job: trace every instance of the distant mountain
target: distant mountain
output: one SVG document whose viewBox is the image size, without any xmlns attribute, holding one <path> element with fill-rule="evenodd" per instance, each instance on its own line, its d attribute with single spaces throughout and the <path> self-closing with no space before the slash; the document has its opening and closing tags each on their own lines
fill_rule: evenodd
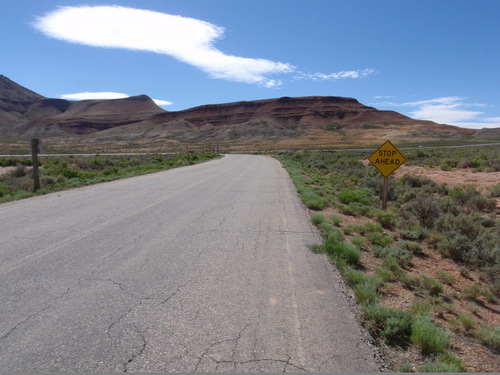
<svg viewBox="0 0 500 375">
<path fill-rule="evenodd" d="M 44 97 L 14 82 L 2 75 L 0 75 L 0 124 L 5 123 L 12 122 L 22 117 L 30 105 L 40 99 L 43 99 Z"/>
<path fill-rule="evenodd" d="M 103 149 L 112 147 L 124 148 L 133 143 L 135 148 L 150 149 L 162 149 L 168 145 L 180 145 L 186 143 L 221 143 L 241 148 L 272 147 L 295 147 L 324 146 L 336 144 L 370 144 L 385 139 L 408 141 L 472 138 L 483 134 L 491 138 L 500 138 L 500 129 L 491 129 L 480 131 L 413 119 L 394 111 L 382 111 L 362 104 L 352 98 L 327 96 L 294 97 L 205 105 L 180 111 L 168 112 L 159 107 L 146 94 L 123 99 L 71 101 L 45 98 L 0 75 L 0 137 L 28 138 L 34 136 L 42 137 L 47 141 L 53 140 L 59 144 L 85 145 L 92 146 L 101 145 Z"/>
</svg>

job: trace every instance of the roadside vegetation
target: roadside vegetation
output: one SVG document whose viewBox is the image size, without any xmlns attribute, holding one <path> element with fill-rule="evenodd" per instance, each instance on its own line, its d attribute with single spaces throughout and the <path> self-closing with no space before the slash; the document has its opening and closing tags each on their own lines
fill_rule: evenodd
<svg viewBox="0 0 500 375">
<path fill-rule="evenodd" d="M 216 157 L 216 153 L 206 152 L 189 153 L 162 155 L 151 154 L 123 156 L 101 156 L 97 154 L 91 157 L 74 155 L 70 156 L 39 157 L 40 190 L 33 192 L 33 181 L 32 162 L 30 158 L 14 157 L 0 158 L 0 167 L 11 167 L 6 173 L 0 174 L 0 203 L 72 188 L 160 171 L 202 162 Z"/>
<path fill-rule="evenodd" d="M 363 309 L 359 320 L 379 342 L 390 359 L 391 371 L 458 372 L 467 370 L 470 348 L 483 351 L 493 365 L 493 371 L 500 371 L 500 314 L 498 300 L 500 296 L 500 211 L 496 200 L 500 195 L 500 182 L 484 193 L 479 192 L 474 185 L 460 185 L 452 188 L 424 177 L 407 174 L 397 180 L 391 177 L 389 181 L 389 204 L 387 210 L 381 210 L 382 177 L 374 167 L 361 163 L 372 153 L 324 152 L 284 152 L 277 157 L 289 172 L 305 205 L 312 210 L 311 220 L 320 230 L 324 243 L 310 246 L 312 251 L 325 253 L 337 267 L 352 289 L 354 297 Z M 480 149 L 441 149 L 404 151 L 408 164 L 439 168 L 443 170 L 460 169 L 495 172 L 500 171 L 500 147 Z"/>
</svg>

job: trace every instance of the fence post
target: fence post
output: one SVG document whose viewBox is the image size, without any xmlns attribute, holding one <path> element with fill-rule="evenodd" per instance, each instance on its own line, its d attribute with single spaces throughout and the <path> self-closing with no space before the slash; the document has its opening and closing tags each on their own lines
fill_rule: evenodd
<svg viewBox="0 0 500 375">
<path fill-rule="evenodd" d="M 40 181 L 39 174 L 38 161 L 39 143 L 39 139 L 37 138 L 32 138 L 31 141 L 32 162 L 33 168 L 34 190 L 35 191 L 36 191 L 41 188 L 40 187 Z"/>
</svg>

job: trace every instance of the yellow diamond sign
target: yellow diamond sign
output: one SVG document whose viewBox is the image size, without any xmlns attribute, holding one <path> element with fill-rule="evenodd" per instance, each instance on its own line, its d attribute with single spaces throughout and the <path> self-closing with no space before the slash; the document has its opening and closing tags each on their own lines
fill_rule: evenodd
<svg viewBox="0 0 500 375">
<path fill-rule="evenodd" d="M 387 141 L 379 148 L 369 157 L 369 161 L 376 167 L 383 176 L 387 178 L 391 174 L 400 166 L 407 160 L 401 153 L 390 141 Z"/>
</svg>

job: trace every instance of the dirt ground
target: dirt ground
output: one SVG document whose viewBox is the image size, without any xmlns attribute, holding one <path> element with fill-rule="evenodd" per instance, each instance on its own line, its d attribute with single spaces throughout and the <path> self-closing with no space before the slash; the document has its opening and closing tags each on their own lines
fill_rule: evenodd
<svg viewBox="0 0 500 375">
<path fill-rule="evenodd" d="M 407 173 L 428 178 L 440 184 L 444 183 L 451 187 L 467 184 L 468 185 L 476 185 L 478 190 L 483 193 L 488 189 L 500 182 L 500 172 L 476 172 L 469 169 L 458 169 L 454 171 L 444 171 L 440 169 L 432 169 L 419 166 L 411 166 L 402 165 L 392 174 L 397 179 Z"/>
<path fill-rule="evenodd" d="M 12 170 L 13 170 L 17 167 L 11 166 L 7 167 L 0 167 L 0 175 L 3 174 L 5 174 Z"/>
</svg>

